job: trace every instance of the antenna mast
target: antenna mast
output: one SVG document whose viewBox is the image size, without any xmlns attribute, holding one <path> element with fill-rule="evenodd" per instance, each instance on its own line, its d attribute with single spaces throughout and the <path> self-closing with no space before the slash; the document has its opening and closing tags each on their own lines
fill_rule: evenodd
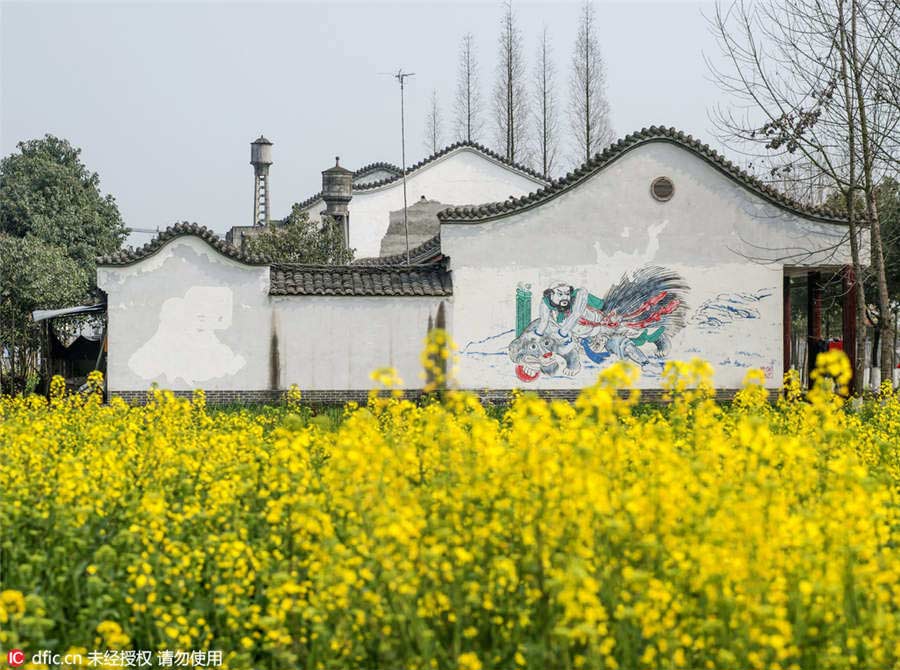
<svg viewBox="0 0 900 670">
<path fill-rule="evenodd" d="M 406 255 L 406 261 L 408 266 L 410 263 L 410 253 L 408 227 L 407 212 L 407 171 L 405 159 L 405 115 L 404 94 L 405 78 L 413 76 L 416 73 L 406 73 L 401 68 L 394 76 L 398 81 L 400 85 L 401 99 L 401 151 L 403 186 L 403 218 L 405 235 Z"/>
</svg>

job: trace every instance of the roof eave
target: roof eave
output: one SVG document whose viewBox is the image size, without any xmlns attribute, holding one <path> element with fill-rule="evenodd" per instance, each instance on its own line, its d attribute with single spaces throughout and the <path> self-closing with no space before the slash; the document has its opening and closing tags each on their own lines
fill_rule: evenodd
<svg viewBox="0 0 900 670">
<path fill-rule="evenodd" d="M 163 230 L 149 242 L 136 250 L 122 250 L 115 254 L 97 257 L 95 261 L 97 267 L 124 267 L 136 264 L 157 254 L 172 241 L 180 237 L 191 236 L 201 239 L 211 248 L 224 257 L 247 266 L 270 266 L 270 259 L 262 256 L 245 254 L 204 226 L 188 222 L 179 222 Z"/>
<path fill-rule="evenodd" d="M 848 225 L 847 218 L 819 213 L 800 208 L 781 200 L 775 195 L 751 181 L 745 176 L 734 173 L 735 167 L 726 159 L 704 144 L 699 148 L 695 146 L 696 140 L 670 127 L 665 133 L 633 140 L 633 134 L 606 149 L 615 153 L 604 160 L 601 153 L 580 166 L 560 182 L 518 198 L 474 206 L 450 207 L 438 213 L 439 223 L 452 225 L 486 223 L 524 212 L 544 204 L 576 188 L 630 152 L 649 143 L 662 142 L 679 146 L 699 157 L 726 177 L 777 207 L 807 219 L 829 224 Z M 476 211 L 466 215 L 467 210 L 482 210 L 486 208 L 496 208 L 501 210 L 487 214 L 481 214 Z M 591 166 L 593 161 L 598 161 L 599 165 Z M 550 193 L 542 194 L 545 189 L 550 189 Z M 628 146 L 617 146 L 630 141 Z M 649 132 L 645 128 L 642 133 Z"/>
</svg>

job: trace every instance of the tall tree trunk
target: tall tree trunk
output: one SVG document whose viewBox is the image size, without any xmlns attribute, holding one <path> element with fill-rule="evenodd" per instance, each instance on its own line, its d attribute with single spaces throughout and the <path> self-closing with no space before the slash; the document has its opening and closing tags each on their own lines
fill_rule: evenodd
<svg viewBox="0 0 900 670">
<path fill-rule="evenodd" d="M 840 27 L 838 46 L 841 62 L 841 77 L 845 101 L 844 108 L 847 115 L 848 145 L 848 159 L 849 183 L 844 192 L 845 203 L 848 216 L 848 225 L 851 250 L 851 261 L 855 277 L 854 288 L 856 292 L 856 312 L 855 319 L 856 341 L 854 384 L 857 392 L 862 391 L 863 376 L 866 365 L 865 344 L 866 303 L 859 244 L 859 232 L 856 220 L 854 196 L 856 187 L 856 126 L 853 117 L 853 95 L 850 89 L 847 67 L 847 37 L 844 29 L 845 23 L 843 12 L 844 0 L 837 0 Z"/>
<path fill-rule="evenodd" d="M 867 217 L 870 233 L 872 264 L 875 271 L 878 290 L 879 322 L 881 330 L 880 366 L 882 379 L 891 379 L 890 362 L 892 358 L 891 348 L 893 339 L 890 335 L 890 299 L 885 267 L 883 242 L 877 206 L 873 175 L 874 161 L 873 141 L 868 122 L 868 110 L 863 88 L 863 75 L 859 56 L 857 28 L 858 0 L 851 0 L 851 36 L 849 53 L 859 117 L 860 142 L 862 152 L 863 184 Z"/>
</svg>

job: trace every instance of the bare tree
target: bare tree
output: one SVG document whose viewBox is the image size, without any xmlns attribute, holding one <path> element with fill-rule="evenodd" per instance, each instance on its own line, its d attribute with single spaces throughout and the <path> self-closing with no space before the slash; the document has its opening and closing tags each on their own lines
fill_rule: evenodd
<svg viewBox="0 0 900 670">
<path fill-rule="evenodd" d="M 558 151 L 558 117 L 555 67 L 552 60 L 552 51 L 547 27 L 544 26 L 538 48 L 535 69 L 535 96 L 536 106 L 534 115 L 536 127 L 537 158 L 540 165 L 540 170 L 545 178 L 549 179 L 556 162 Z"/>
<path fill-rule="evenodd" d="M 474 38 L 471 33 L 467 33 L 462 39 L 460 47 L 456 96 L 454 108 L 456 137 L 458 141 L 478 142 L 483 123 L 482 114 L 479 72 L 475 50 Z"/>
<path fill-rule="evenodd" d="M 865 49 L 867 57 L 859 63 L 861 78 L 869 82 L 870 96 L 877 105 L 872 109 L 884 119 L 886 114 L 896 123 L 900 114 L 900 45 L 900 4 L 895 0 L 869 0 L 869 2 L 856 2 L 855 18 L 860 25 L 856 30 L 857 37 L 862 37 L 863 41 L 871 41 L 871 48 Z M 879 153 L 878 160 L 887 164 L 896 176 L 900 169 L 900 132 L 882 132 L 880 141 L 875 148 Z M 886 125 L 882 122 L 876 121 L 876 125 Z M 892 129 L 898 130 L 895 124 Z"/>
<path fill-rule="evenodd" d="M 609 106 L 605 93 L 606 83 L 605 68 L 600 49 L 594 5 L 591 0 L 585 0 L 583 6 L 576 39 L 572 62 L 573 66 L 570 82 L 570 122 L 574 137 L 574 144 L 576 149 L 575 162 L 579 163 L 590 159 L 592 155 L 610 143 L 613 140 Z"/>
<path fill-rule="evenodd" d="M 890 376 L 892 338 L 887 336 L 890 325 L 890 299 L 885 275 L 883 242 L 875 195 L 876 181 L 888 166 L 898 122 L 897 109 L 877 87 L 892 76 L 883 70 L 891 58 L 881 53 L 886 44 L 885 36 L 896 29 L 896 2 L 881 0 L 768 0 L 761 2 L 736 1 L 724 7 L 718 4 L 712 25 L 726 63 L 724 67 L 709 66 L 722 89 L 736 98 L 740 112 L 719 108 L 714 115 L 724 141 L 740 151 L 790 164 L 801 162 L 811 165 L 843 199 L 849 219 L 848 233 L 854 271 L 857 278 L 857 375 L 861 374 L 866 301 L 862 280 L 865 276 L 860 253 L 861 233 L 867 228 L 881 324 L 881 365 L 883 378 Z M 858 221 L 857 200 L 864 200 L 865 220 Z"/>
<path fill-rule="evenodd" d="M 442 146 L 442 121 L 437 93 L 436 89 L 433 89 L 429 107 L 426 114 L 424 136 L 424 144 L 426 151 L 432 154 L 436 153 Z"/>
<path fill-rule="evenodd" d="M 521 32 L 517 24 L 512 6 L 512 0 L 506 0 L 499 43 L 498 75 L 493 99 L 499 152 L 511 161 L 527 162 L 527 92 L 525 86 L 525 65 L 523 53 Z"/>
</svg>

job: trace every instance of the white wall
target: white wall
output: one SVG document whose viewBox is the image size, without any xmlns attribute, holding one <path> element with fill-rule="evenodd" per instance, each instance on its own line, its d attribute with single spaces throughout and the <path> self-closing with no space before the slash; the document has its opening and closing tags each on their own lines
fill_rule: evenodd
<svg viewBox="0 0 900 670">
<path fill-rule="evenodd" d="M 540 180 L 522 174 L 467 147 L 461 147 L 409 174 L 407 178 L 407 199 L 410 206 L 422 196 L 450 205 L 478 204 L 504 200 L 511 196 L 520 196 L 537 190 L 544 185 Z M 379 188 L 354 192 L 350 205 L 350 246 L 356 249 L 356 258 L 379 256 L 381 242 L 389 223 L 389 212 L 403 209 L 403 192 L 402 179 Z M 317 219 L 325 204 L 318 201 L 306 210 L 311 219 Z"/>
<path fill-rule="evenodd" d="M 716 384 L 721 388 L 737 388 L 749 367 L 763 367 L 769 387 L 779 387 L 782 375 L 782 271 L 786 249 L 811 251 L 790 259 L 789 264 L 838 265 L 849 262 L 848 244 L 834 251 L 846 232 L 846 227 L 803 220 L 763 201 L 690 152 L 671 144 L 651 143 L 636 148 L 581 185 L 537 208 L 482 224 L 442 224 L 442 252 L 451 258 L 454 283 L 454 338 L 461 349 L 460 384 L 469 388 L 496 387 L 576 388 L 594 383 L 597 372 L 615 360 L 614 355 L 598 365 L 581 356 L 585 367 L 573 377 L 542 375 L 530 384 L 519 381 L 506 351 L 514 335 L 516 285 L 531 283 L 533 318 L 538 316 L 542 290 L 559 281 L 583 287 L 600 297 L 623 275 L 646 265 L 664 266 L 680 274 L 689 286 L 687 326 L 675 335 L 670 359 L 704 358 L 716 367 Z M 669 176 L 675 184 L 675 196 L 665 204 L 652 199 L 649 188 L 654 177 Z M 645 367 L 640 387 L 659 387 L 662 360 Z M 654 348 L 647 344 L 642 350 L 649 355 Z"/>
<path fill-rule="evenodd" d="M 753 195 L 690 152 L 669 144 L 651 143 L 635 149 L 581 185 L 534 209 L 482 224 L 442 224 L 442 250 L 451 260 L 454 296 L 445 300 L 449 328 L 461 350 L 459 384 L 467 389 L 527 387 L 573 390 L 593 383 L 598 372 L 616 359 L 613 355 L 598 364 L 582 358 L 583 368 L 572 377 L 542 375 L 529 384 L 519 381 L 507 353 L 516 323 L 516 286 L 531 284 L 533 317 L 537 318 L 542 290 L 560 280 L 603 297 L 614 282 L 646 265 L 662 266 L 679 274 L 688 286 L 685 328 L 673 333 L 671 358 L 703 357 L 716 367 L 719 388 L 737 388 L 749 367 L 764 368 L 770 388 L 780 385 L 782 360 L 781 289 L 785 250 L 794 250 L 788 264 L 836 267 L 849 262 L 844 226 L 814 222 L 791 215 Z M 434 317 L 442 298 L 269 296 L 269 268 L 244 265 L 221 255 L 197 237 L 174 238 L 157 253 L 130 266 L 98 268 L 98 285 L 109 294 L 109 387 L 112 391 L 145 390 L 153 381 L 171 389 L 260 390 L 297 384 L 308 390 L 370 389 L 370 371 L 387 365 L 397 368 L 408 389 L 421 387 L 419 358 L 430 315 Z M 465 151 L 454 162 L 435 162 L 434 171 L 447 169 L 445 194 L 414 187 L 409 193 L 451 201 L 454 183 L 462 194 L 486 161 Z M 664 174 L 675 182 L 675 196 L 667 203 L 656 202 L 649 194 L 650 181 Z M 646 388 L 658 387 L 662 361 L 652 361 L 639 384 Z M 386 225 L 390 193 L 380 192 Z M 501 167 L 495 185 L 508 178 L 509 171 Z M 652 344 L 641 349 L 652 355 Z"/>
<path fill-rule="evenodd" d="M 109 323 L 108 383 L 110 391 L 145 391 L 153 383 L 171 390 L 262 390 L 298 384 L 304 389 L 342 390 L 371 388 L 370 372 L 380 367 L 395 367 L 408 388 L 422 388 L 420 357 L 430 317 L 434 319 L 442 299 L 449 319 L 452 300 L 433 297 L 326 297 L 269 295 L 269 268 L 244 265 L 219 254 L 200 238 L 184 236 L 173 239 L 155 254 L 129 266 L 98 267 L 98 286 L 107 292 Z"/>
<path fill-rule="evenodd" d="M 430 297 L 314 297 L 272 296 L 272 303 L 276 316 L 280 347 L 281 388 L 297 383 L 302 389 L 340 390 L 373 388 L 371 373 L 378 368 L 391 367 L 396 369 L 406 388 L 421 388 L 424 383 L 420 358 L 426 336 L 429 317 L 435 318 L 441 299 L 446 302 L 445 311 L 449 314 L 453 302 L 446 298 Z"/>
<path fill-rule="evenodd" d="M 271 315 L 268 304 L 269 268 L 243 265 L 220 254 L 198 237 L 182 236 L 172 240 L 155 254 L 131 265 L 98 267 L 98 285 L 108 295 L 108 386 L 111 391 L 146 390 L 154 381 L 164 388 L 176 390 L 199 388 L 210 390 L 257 390 L 269 388 L 270 376 Z"/>
</svg>

